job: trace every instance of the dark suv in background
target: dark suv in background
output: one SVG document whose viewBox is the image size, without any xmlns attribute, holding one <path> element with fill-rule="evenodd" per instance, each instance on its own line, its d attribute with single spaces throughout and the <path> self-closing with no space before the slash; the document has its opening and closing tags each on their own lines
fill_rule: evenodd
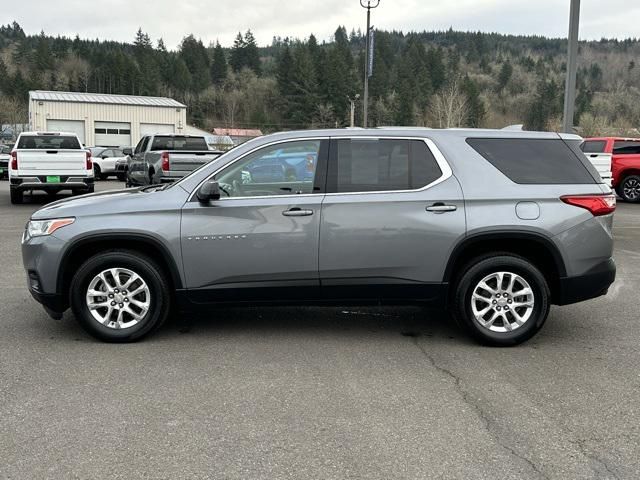
<svg viewBox="0 0 640 480">
<path fill-rule="evenodd" d="M 579 149 L 582 138 L 564 134 L 481 130 L 395 129 L 299 131 L 270 135 L 247 142 L 173 184 L 102 193 L 55 202 L 34 213 L 23 235 L 23 256 L 30 292 L 56 318 L 70 306 L 79 322 L 91 334 L 105 341 L 136 341 L 162 325 L 172 306 L 187 310 L 219 304 L 295 303 L 312 304 L 416 303 L 443 306 L 476 338 L 491 345 L 514 345 L 531 337 L 544 325 L 551 304 L 564 305 L 604 295 L 615 276 L 611 227 L 616 198 Z M 302 174 L 269 176 L 258 167 L 273 163 L 274 156 L 301 158 Z"/>
</svg>

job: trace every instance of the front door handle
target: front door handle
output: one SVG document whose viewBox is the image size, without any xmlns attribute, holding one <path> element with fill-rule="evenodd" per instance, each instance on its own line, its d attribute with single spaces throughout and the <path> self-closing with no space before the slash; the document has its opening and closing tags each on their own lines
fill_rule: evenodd
<svg viewBox="0 0 640 480">
<path fill-rule="evenodd" d="M 307 209 L 303 209 L 296 207 L 295 207 L 288 210 L 281 212 L 285 216 L 296 216 L 294 217 L 303 216 L 309 216 L 313 214 L 313 210 Z"/>
<path fill-rule="evenodd" d="M 426 211 L 432 212 L 440 214 L 442 213 L 456 211 L 457 207 L 454 205 L 447 205 L 441 202 L 437 202 L 439 203 L 434 203 L 433 205 L 426 207 Z"/>
</svg>

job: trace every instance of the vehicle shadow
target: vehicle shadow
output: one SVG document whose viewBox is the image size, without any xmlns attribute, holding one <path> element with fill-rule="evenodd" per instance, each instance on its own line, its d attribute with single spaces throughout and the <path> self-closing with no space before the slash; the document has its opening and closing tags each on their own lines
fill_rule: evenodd
<svg viewBox="0 0 640 480">
<path fill-rule="evenodd" d="M 208 314 L 182 314 L 171 319 L 166 326 L 153 336 L 154 340 L 162 341 L 177 336 L 187 335 L 191 337 L 205 338 L 227 334 L 271 335 L 275 334 L 294 335 L 337 335 L 358 336 L 374 334 L 401 335 L 407 337 L 431 337 L 468 343 L 474 343 L 457 326 L 444 311 L 419 307 L 277 307 L 241 307 L 212 309 Z"/>
</svg>

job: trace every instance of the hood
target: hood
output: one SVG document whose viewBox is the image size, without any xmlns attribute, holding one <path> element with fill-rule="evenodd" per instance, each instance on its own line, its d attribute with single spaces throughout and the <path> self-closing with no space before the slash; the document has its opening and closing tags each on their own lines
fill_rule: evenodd
<svg viewBox="0 0 640 480">
<path fill-rule="evenodd" d="M 130 189 L 114 190 L 90 194 L 59 200 L 49 204 L 38 210 L 32 215 L 31 219 L 43 219 L 65 217 L 78 217 L 86 215 L 115 214 L 124 214 L 157 209 L 160 205 L 167 206 L 161 199 L 175 199 L 169 202 L 179 208 L 186 200 L 187 193 L 178 187 L 163 191 L 150 191 L 146 192 L 141 188 Z"/>
</svg>

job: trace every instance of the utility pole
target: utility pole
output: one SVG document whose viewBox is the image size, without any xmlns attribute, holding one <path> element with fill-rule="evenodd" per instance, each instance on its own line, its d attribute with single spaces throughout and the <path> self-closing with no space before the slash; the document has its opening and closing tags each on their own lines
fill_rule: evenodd
<svg viewBox="0 0 640 480">
<path fill-rule="evenodd" d="M 563 119 L 563 132 L 568 133 L 572 133 L 575 107 L 576 89 L 577 56 L 578 50 L 579 21 L 580 9 L 580 0 L 571 0 L 570 13 L 570 19 L 568 43 L 567 75 L 566 80 Z"/>
<path fill-rule="evenodd" d="M 350 127 L 353 128 L 355 127 L 355 101 L 359 99 L 360 98 L 360 94 L 356 94 L 354 98 L 353 99 L 349 97 L 348 98 L 348 99 L 350 103 Z"/>
<path fill-rule="evenodd" d="M 380 0 L 359 0 L 362 7 L 367 9 L 366 39 L 366 45 L 364 77 L 364 95 L 363 102 L 364 106 L 363 123 L 364 128 L 367 128 L 368 124 L 368 88 L 369 68 L 370 54 L 369 50 L 370 40 L 370 10 L 378 7 Z"/>
</svg>

